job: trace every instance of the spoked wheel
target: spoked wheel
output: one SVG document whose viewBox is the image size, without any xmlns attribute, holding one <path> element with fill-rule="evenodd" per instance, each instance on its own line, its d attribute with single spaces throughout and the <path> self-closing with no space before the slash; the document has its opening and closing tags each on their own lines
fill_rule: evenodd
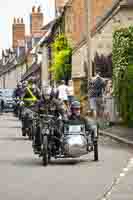
<svg viewBox="0 0 133 200">
<path fill-rule="evenodd" d="M 99 157 L 98 156 L 98 142 L 96 141 L 94 141 L 94 161 L 98 161 Z"/>
<path fill-rule="evenodd" d="M 43 143 L 42 156 L 43 165 L 46 166 L 47 166 L 50 158 L 49 159 L 48 148 L 48 137 L 47 136 L 43 136 Z"/>
<path fill-rule="evenodd" d="M 29 140 L 32 140 L 32 128 L 29 128 L 28 133 Z"/>
<path fill-rule="evenodd" d="M 25 138 L 26 134 L 26 129 L 24 128 L 22 128 L 22 136 L 24 136 Z"/>
</svg>

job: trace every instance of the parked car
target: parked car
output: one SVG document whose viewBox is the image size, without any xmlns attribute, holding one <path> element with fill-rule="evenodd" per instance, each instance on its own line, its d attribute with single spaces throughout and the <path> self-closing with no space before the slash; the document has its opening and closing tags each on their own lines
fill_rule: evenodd
<svg viewBox="0 0 133 200">
<path fill-rule="evenodd" d="M 14 111 L 15 102 L 13 97 L 14 91 L 14 89 L 1 89 L 0 92 L 0 98 L 3 99 L 4 103 L 4 111 L 7 112 Z"/>
</svg>

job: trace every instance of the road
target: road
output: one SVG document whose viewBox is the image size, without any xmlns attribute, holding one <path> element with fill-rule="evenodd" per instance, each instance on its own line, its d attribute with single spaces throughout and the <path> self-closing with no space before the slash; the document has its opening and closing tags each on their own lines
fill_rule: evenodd
<svg viewBox="0 0 133 200">
<path fill-rule="evenodd" d="M 2 116 L 0 116 L 0 199 L 5 200 L 54 200 L 82 200 L 102 200 L 104 195 L 108 190 L 113 182 L 119 175 L 122 169 L 126 166 L 128 161 L 132 156 L 132 150 L 127 148 L 108 138 L 100 137 L 99 148 L 99 152 L 100 162 L 92 162 L 93 154 L 83 157 L 79 159 L 70 160 L 52 160 L 49 166 L 43 168 L 42 164 L 41 159 L 37 156 L 33 154 L 32 149 L 31 142 L 21 136 L 21 123 L 15 118 L 10 114 L 5 114 Z"/>
</svg>

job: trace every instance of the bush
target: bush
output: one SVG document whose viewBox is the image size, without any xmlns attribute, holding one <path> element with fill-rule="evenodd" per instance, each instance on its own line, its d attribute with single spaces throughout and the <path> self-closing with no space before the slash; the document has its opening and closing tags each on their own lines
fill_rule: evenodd
<svg viewBox="0 0 133 200">
<path fill-rule="evenodd" d="M 120 114 L 126 124 L 131 125 L 133 122 L 133 74 L 133 27 L 128 27 L 130 28 L 123 28 L 119 30 L 115 31 L 115 32 L 113 36 L 113 70 L 114 90 L 114 94 L 117 98 L 118 106 Z"/>
</svg>

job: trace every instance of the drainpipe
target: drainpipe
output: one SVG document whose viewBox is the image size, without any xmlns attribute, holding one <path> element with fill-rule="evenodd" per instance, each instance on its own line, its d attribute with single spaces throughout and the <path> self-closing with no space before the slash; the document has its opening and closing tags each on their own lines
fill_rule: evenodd
<svg viewBox="0 0 133 200">
<path fill-rule="evenodd" d="M 87 77 L 88 75 L 88 80 L 91 78 L 92 74 L 91 58 L 91 19 L 92 15 L 91 14 L 91 10 L 92 4 L 91 4 L 93 0 L 84 0 L 85 2 L 85 23 L 86 31 L 85 29 L 86 33 L 87 47 L 87 63 L 88 73 Z"/>
</svg>

